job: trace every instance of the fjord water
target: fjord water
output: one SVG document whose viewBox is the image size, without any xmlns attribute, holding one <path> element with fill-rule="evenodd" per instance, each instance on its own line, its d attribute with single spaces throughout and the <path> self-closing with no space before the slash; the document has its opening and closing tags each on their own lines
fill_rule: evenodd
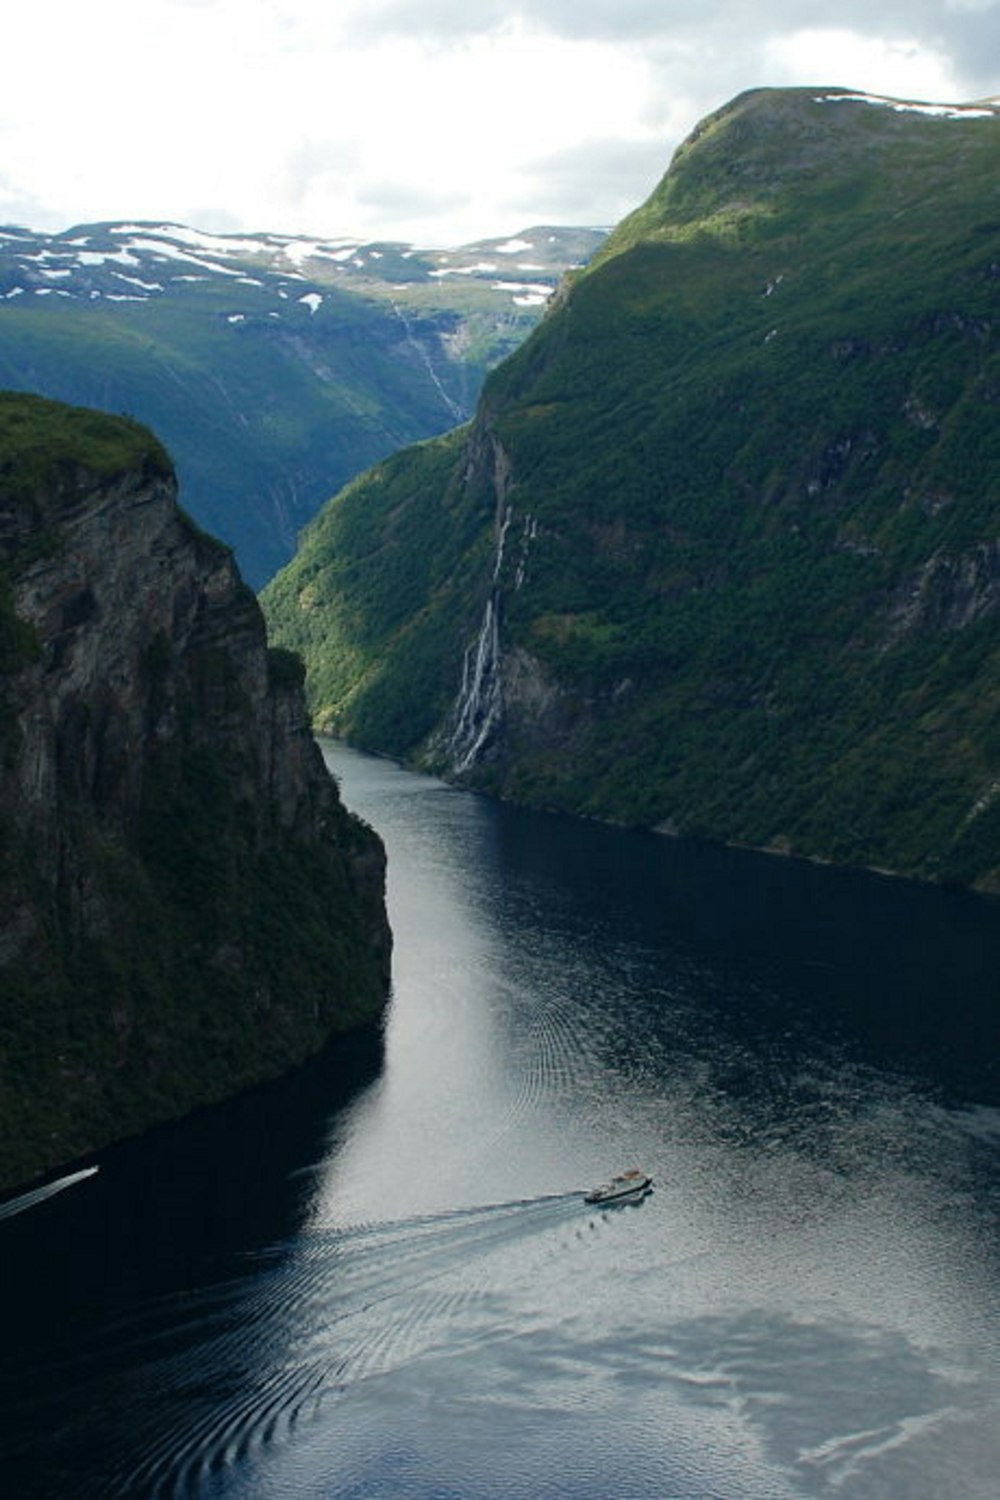
<svg viewBox="0 0 1000 1500">
<path fill-rule="evenodd" d="M 396 976 L 384 1037 L 360 1037 L 294 1079 L 102 1156 L 94 1173 L 2 1219 L 2 1492 L 19 1496 L 234 1497 L 250 1500 L 664 1500 L 674 1496 L 745 1500 L 994 1500 L 1000 1468 L 1000 1082 L 995 1051 L 1000 994 L 1000 904 L 981 898 L 505 808 L 334 745 L 324 747 L 349 802 L 387 843 Z M 588 1208 L 580 1190 L 632 1164 L 655 1175 L 655 1192 L 640 1205 Z"/>
</svg>

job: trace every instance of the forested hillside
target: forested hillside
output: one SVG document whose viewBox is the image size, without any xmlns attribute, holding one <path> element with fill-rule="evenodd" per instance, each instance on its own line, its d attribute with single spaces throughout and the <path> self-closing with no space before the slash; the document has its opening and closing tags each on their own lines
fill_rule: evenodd
<svg viewBox="0 0 1000 1500">
<path fill-rule="evenodd" d="M 308 530 L 299 555 L 266 592 L 265 605 L 278 638 L 305 651 L 314 718 L 360 744 L 409 758 L 506 797 L 647 826 L 945 880 L 1000 888 L 1000 215 L 1000 112 L 991 104 L 945 109 L 822 89 L 750 92 L 706 119 L 679 150 L 662 183 L 561 296 L 533 336 L 489 378 L 471 426 L 382 463 L 335 499 Z"/>
</svg>

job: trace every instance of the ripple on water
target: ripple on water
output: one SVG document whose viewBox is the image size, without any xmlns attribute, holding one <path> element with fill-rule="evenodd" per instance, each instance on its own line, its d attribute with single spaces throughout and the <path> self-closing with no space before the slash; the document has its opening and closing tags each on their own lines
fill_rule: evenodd
<svg viewBox="0 0 1000 1500">
<path fill-rule="evenodd" d="M 571 1223 L 580 1213 L 579 1194 L 564 1194 L 316 1231 L 247 1260 L 246 1275 L 193 1296 L 187 1308 L 158 1302 L 136 1312 L 129 1328 L 115 1331 L 119 1347 L 128 1348 L 129 1430 L 126 1438 L 114 1429 L 116 1382 L 88 1390 L 88 1411 L 105 1410 L 109 1478 L 100 1490 L 110 1495 L 195 1500 L 224 1477 L 280 1450 L 301 1428 L 362 1384 L 413 1369 L 419 1385 L 439 1352 L 449 1361 L 508 1336 L 481 1265 L 490 1254 L 515 1250 L 533 1237 Z"/>
</svg>

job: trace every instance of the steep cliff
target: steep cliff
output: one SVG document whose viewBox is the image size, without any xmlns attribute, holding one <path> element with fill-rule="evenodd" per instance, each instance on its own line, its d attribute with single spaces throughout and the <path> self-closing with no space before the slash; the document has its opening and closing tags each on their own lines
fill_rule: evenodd
<svg viewBox="0 0 1000 1500">
<path fill-rule="evenodd" d="M 264 595 L 277 638 L 304 651 L 314 715 L 355 742 L 411 757 L 506 797 L 669 830 L 1000 889 L 1000 487 L 1000 178 L 1000 109 L 990 104 L 942 109 L 813 88 L 757 91 L 734 100 L 695 130 L 648 202 L 618 228 L 525 344 L 487 382 L 475 422 L 463 432 L 398 455 L 343 492 L 305 533 L 299 555 Z"/>
<path fill-rule="evenodd" d="M 383 904 L 383 854 L 376 836 L 346 813 L 309 730 L 297 660 L 267 647 L 262 617 L 227 548 L 200 532 L 177 507 L 173 471 L 164 450 L 136 423 L 8 393 L 0 398 L 0 1184 L 7 1183 L 287 1068 L 322 1046 L 335 1031 L 378 1014 L 386 993 L 390 942 Z"/>
</svg>

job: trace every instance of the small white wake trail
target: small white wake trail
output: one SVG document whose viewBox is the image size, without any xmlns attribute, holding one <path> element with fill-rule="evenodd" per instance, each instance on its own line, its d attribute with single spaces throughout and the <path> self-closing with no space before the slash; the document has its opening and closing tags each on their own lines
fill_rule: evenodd
<svg viewBox="0 0 1000 1500">
<path fill-rule="evenodd" d="M 32 1208 L 70 1187 L 95 1175 L 100 1169 L 96 1166 L 92 1166 L 53 1181 L 19 1196 L 0 1205 L 0 1221 L 15 1216 Z"/>
</svg>

